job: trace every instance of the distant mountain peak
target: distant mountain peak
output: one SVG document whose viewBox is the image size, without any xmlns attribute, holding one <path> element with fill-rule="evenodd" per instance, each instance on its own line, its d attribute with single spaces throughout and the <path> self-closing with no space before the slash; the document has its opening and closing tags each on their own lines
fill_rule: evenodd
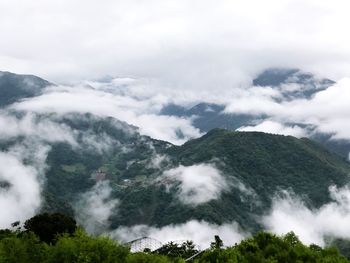
<svg viewBox="0 0 350 263">
<path fill-rule="evenodd" d="M 0 90 L 1 94 L 0 101 L 0 106 L 6 106 L 17 101 L 21 99 L 32 97 L 39 95 L 45 87 L 55 85 L 37 76 L 31 75 L 25 75 L 17 74 L 5 71 L 0 71 Z"/>
<path fill-rule="evenodd" d="M 282 84 L 293 83 L 301 84 L 305 84 L 305 82 L 314 82 L 316 81 L 321 83 L 330 85 L 336 83 L 332 80 L 328 79 L 319 79 L 311 73 L 302 71 L 300 69 L 292 68 L 271 68 L 265 70 L 258 75 L 253 81 L 253 86 L 278 86 Z"/>
</svg>

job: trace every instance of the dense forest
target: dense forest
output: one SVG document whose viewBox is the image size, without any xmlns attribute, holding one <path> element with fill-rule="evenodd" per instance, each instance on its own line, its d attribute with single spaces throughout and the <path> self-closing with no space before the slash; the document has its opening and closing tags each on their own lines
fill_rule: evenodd
<svg viewBox="0 0 350 263">
<path fill-rule="evenodd" d="M 37 262 L 58 263 L 67 262 L 92 262 L 96 263 L 129 262 L 203 262 L 284 262 L 350 262 L 347 258 L 341 255 L 336 247 L 330 247 L 322 248 L 313 244 L 309 246 L 304 245 L 293 232 L 280 236 L 265 232 L 260 232 L 231 247 L 225 247 L 219 236 L 213 237 L 213 241 L 208 249 L 201 251 L 196 250 L 194 245 L 191 241 L 187 241 L 182 244 L 169 243 L 154 251 L 147 250 L 143 252 L 131 253 L 129 247 L 105 236 L 90 236 L 82 228 L 77 226 L 75 220 L 62 214 L 46 214 L 38 215 L 28 220 L 22 225 L 18 222 L 13 223 L 11 229 L 0 229 L 0 262 L 14 263 Z"/>
</svg>

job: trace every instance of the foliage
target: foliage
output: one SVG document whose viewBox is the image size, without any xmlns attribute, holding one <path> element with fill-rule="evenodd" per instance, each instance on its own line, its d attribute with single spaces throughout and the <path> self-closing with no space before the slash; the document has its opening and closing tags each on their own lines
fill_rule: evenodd
<svg viewBox="0 0 350 263">
<path fill-rule="evenodd" d="M 211 248 L 198 254 L 192 241 L 186 241 L 179 245 L 172 242 L 167 244 L 157 251 L 150 253 L 131 253 L 128 248 L 107 237 L 101 236 L 96 237 L 86 234 L 83 229 L 78 228 L 73 235 L 66 233 L 57 237 L 57 242 L 49 244 L 40 240 L 33 232 L 6 229 L 0 231 L 0 263 L 25 263 L 29 262 L 44 263 L 136 263 L 182 263 L 191 256 L 196 255 L 190 262 L 205 263 L 214 263 L 221 262 L 236 263 L 240 262 L 245 263 L 273 263 L 296 263 L 305 262 L 316 263 L 320 262 L 329 263 L 350 263 L 348 259 L 340 255 L 337 249 L 333 247 L 322 248 L 316 245 L 307 246 L 301 243 L 297 236 L 291 232 L 284 236 L 280 237 L 270 233 L 260 232 L 254 236 L 243 241 L 231 247 L 223 248 L 221 239 L 217 236 Z"/>
<path fill-rule="evenodd" d="M 25 229 L 34 233 L 43 241 L 49 244 L 50 243 L 54 242 L 57 235 L 64 233 L 73 234 L 77 227 L 76 221 L 72 218 L 63 214 L 57 213 L 52 214 L 44 213 L 45 214 L 40 214 L 33 217 L 27 220 L 24 224 Z"/>
<path fill-rule="evenodd" d="M 339 254 L 338 250 L 333 247 L 323 249 L 315 245 L 307 246 L 301 243 L 296 235 L 292 231 L 284 236 L 279 237 L 270 233 L 260 232 L 255 235 L 255 236 L 242 241 L 240 244 L 224 249 L 212 248 L 201 255 L 195 262 L 201 263 L 222 262 L 240 262 L 244 263 L 259 262 L 289 263 L 302 262 L 349 262 L 347 259 Z"/>
<path fill-rule="evenodd" d="M 223 242 L 219 236 L 217 235 L 214 236 L 215 241 L 211 243 L 210 247 L 213 249 L 218 249 L 222 248 L 224 244 L 223 243 Z"/>
<path fill-rule="evenodd" d="M 129 252 L 128 248 L 123 246 L 119 245 L 112 240 L 106 237 L 94 237 L 88 236 L 82 229 L 78 229 L 73 236 L 65 235 L 59 238 L 56 244 L 51 247 L 51 253 L 49 257 L 49 262 L 56 263 L 84 262 L 88 262 L 121 263 L 125 262 L 127 255 L 128 257 Z"/>
<path fill-rule="evenodd" d="M 150 254 L 144 253 L 136 253 L 134 254 L 129 254 L 129 255 L 126 260 L 126 263 L 171 263 L 169 262 L 176 263 L 181 263 L 185 262 L 183 260 L 179 258 L 173 259 L 165 256 L 159 255 Z"/>
<path fill-rule="evenodd" d="M 160 255 L 164 255 L 173 258 L 182 258 L 186 259 L 199 252 L 198 251 L 195 247 L 195 244 L 191 241 L 186 241 L 180 244 L 172 242 L 170 242 L 164 245 L 160 248 L 155 251 L 154 253 Z"/>
<path fill-rule="evenodd" d="M 338 238 L 334 240 L 332 240 L 332 242 L 330 244 L 338 249 L 342 255 L 343 255 L 349 259 L 350 259 L 350 240 L 348 239 L 344 239 Z"/>
<path fill-rule="evenodd" d="M 0 263 L 16 263 L 39 262 L 45 262 L 49 254 L 50 247 L 45 243 L 40 242 L 39 238 L 32 233 L 28 232 L 29 233 L 8 233 L 7 237 L 2 236 L 0 240 Z"/>
</svg>

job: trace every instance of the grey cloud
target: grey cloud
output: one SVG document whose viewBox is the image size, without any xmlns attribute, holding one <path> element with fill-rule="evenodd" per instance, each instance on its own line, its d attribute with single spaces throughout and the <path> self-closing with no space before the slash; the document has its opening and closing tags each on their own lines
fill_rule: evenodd
<svg viewBox="0 0 350 263">
<path fill-rule="evenodd" d="M 198 91 L 204 89 L 228 90 L 240 83 L 249 81 L 250 77 L 264 68 L 277 66 L 296 67 L 316 72 L 331 78 L 339 79 L 349 72 L 349 39 L 346 26 L 349 22 L 348 14 L 349 2 L 342 0 L 336 0 L 331 2 L 311 0 L 303 1 L 282 1 L 268 0 L 263 2 L 255 0 L 249 1 L 179 1 L 106 1 L 102 4 L 96 1 L 49 1 L 51 2 L 25 0 L 20 5 L 15 1 L 1 1 L 0 33 L 4 37 L 0 47 L 0 67 L 17 72 L 29 72 L 52 79 L 63 81 L 96 78 L 107 74 L 157 79 L 164 86 L 182 90 L 193 89 Z M 31 31 L 24 30 L 22 24 L 31 25 Z M 27 43 L 18 48 L 19 43 Z"/>
</svg>

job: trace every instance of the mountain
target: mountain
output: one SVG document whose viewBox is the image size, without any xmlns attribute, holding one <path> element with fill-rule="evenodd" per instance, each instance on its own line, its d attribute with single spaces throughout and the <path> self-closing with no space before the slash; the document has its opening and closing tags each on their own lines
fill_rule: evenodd
<svg viewBox="0 0 350 263">
<path fill-rule="evenodd" d="M 139 135 L 136 128 L 110 118 L 99 118 L 89 115 L 73 115 L 60 120 L 81 133 L 80 147 L 76 148 L 67 143 L 53 143 L 47 159 L 48 167 L 44 189 L 45 202 L 41 211 L 73 213 L 83 194 L 90 191 L 98 184 L 108 182 L 111 188 L 111 194 L 105 201 L 116 199 L 118 204 L 109 217 L 112 229 L 122 226 L 131 226 L 141 224 L 160 226 L 186 222 L 192 219 L 202 220 L 219 224 L 236 221 L 245 229 L 256 230 L 261 228 L 256 218 L 261 216 L 271 208 L 272 198 L 282 190 L 288 190 L 302 197 L 310 207 L 319 207 L 330 200 L 328 189 L 330 185 L 342 186 L 346 184 L 350 170 L 350 164 L 338 156 L 326 150 L 320 145 L 307 139 L 299 139 L 289 136 L 274 135 L 256 132 L 237 132 L 221 129 L 214 129 L 202 137 L 188 142 L 181 146 L 176 146 L 144 136 Z M 183 197 L 191 199 L 196 193 L 197 187 L 208 187 L 205 185 L 193 186 L 192 192 L 185 193 L 181 190 L 184 182 L 175 178 L 164 176 L 173 172 L 182 173 L 186 176 L 197 176 L 194 180 L 204 181 L 208 179 L 199 167 L 204 164 L 206 169 L 212 169 L 221 175 L 223 189 L 213 198 L 199 202 L 187 202 Z M 110 148 L 100 151 L 84 146 L 85 130 L 93 138 L 99 134 L 110 137 Z"/>
<path fill-rule="evenodd" d="M 36 76 L 30 75 L 21 75 L 8 72 L 4 72 L 0 71 L 0 90 L 1 94 L 0 99 L 0 107 L 8 105 L 17 101 L 21 99 L 32 97 L 39 95 L 41 93 L 42 89 L 48 86 L 52 86 L 53 84 L 47 81 Z"/>
<path fill-rule="evenodd" d="M 238 132 L 216 129 L 198 139 L 192 140 L 181 146 L 175 146 L 165 149 L 164 153 L 169 158 L 161 169 L 139 181 L 135 178 L 130 177 L 126 189 L 116 194 L 122 201 L 118 208 L 118 213 L 112 216 L 113 228 L 120 225 L 147 224 L 160 226 L 175 223 L 181 223 L 193 219 L 203 220 L 220 224 L 235 220 L 243 227 L 251 229 L 259 229 L 259 224 L 256 220 L 256 216 L 262 216 L 271 206 L 272 197 L 282 189 L 287 189 L 305 198 L 306 202 L 312 207 L 318 207 L 330 200 L 328 189 L 330 185 L 343 185 L 347 182 L 350 169 L 350 165 L 344 160 L 326 150 L 319 145 L 307 139 L 298 139 L 288 136 L 283 136 L 252 132 Z M 216 199 L 196 205 L 181 202 L 176 194 L 181 186 L 177 185 L 170 189 L 161 184 L 160 185 L 149 183 L 153 177 L 158 177 L 167 170 L 178 166 L 191 167 L 202 163 L 210 164 L 218 169 L 230 186 Z"/>
<path fill-rule="evenodd" d="M 320 79 L 314 76 L 313 74 L 300 71 L 299 69 L 277 68 L 268 69 L 259 74 L 253 81 L 253 85 L 256 86 L 267 87 L 267 86 L 279 88 L 285 98 L 291 99 L 300 98 L 309 98 L 313 96 L 317 91 L 323 90 L 330 86 L 334 84 L 335 82 L 329 79 Z M 297 83 L 300 89 L 293 89 L 291 90 L 286 88 L 288 85 L 292 85 Z"/>
<path fill-rule="evenodd" d="M 213 129 L 218 128 L 232 129 L 234 130 L 240 127 L 248 124 L 255 120 L 257 116 L 253 116 L 246 114 L 230 114 L 224 112 L 225 106 L 217 104 L 203 102 L 196 105 L 188 109 L 184 107 L 175 104 L 171 104 L 167 105 L 161 110 L 160 114 L 163 115 L 192 118 L 193 118 L 192 124 L 202 132 L 207 132 Z"/>
<path fill-rule="evenodd" d="M 192 118 L 192 125 L 204 133 L 216 128 L 221 128 L 235 130 L 241 127 L 254 125 L 270 118 L 266 115 L 234 114 L 225 112 L 225 105 L 202 102 L 189 108 L 174 104 L 169 104 L 164 106 L 160 113 L 162 115 Z M 276 98 L 276 102 L 289 101 L 296 99 L 309 99 L 318 92 L 323 90 L 336 83 L 330 79 L 318 78 L 311 73 L 307 73 L 297 69 L 279 68 L 265 70 L 261 73 L 252 81 L 254 86 L 263 87 L 269 87 L 280 92 L 282 98 Z M 336 140 L 332 138 L 332 134 L 327 134 L 316 132 L 312 132 L 310 138 L 320 143 L 328 149 L 346 158 L 349 156 L 350 148 L 350 143 L 345 140 Z M 289 123 L 293 125 L 298 125 L 307 129 L 313 127 L 300 123 Z"/>
<path fill-rule="evenodd" d="M 249 231 L 255 231 L 262 228 L 258 219 L 271 208 L 274 197 L 286 190 L 302 198 L 310 208 L 318 208 L 331 200 L 329 189 L 330 185 L 343 186 L 348 182 L 350 171 L 350 164 L 343 158 L 329 151 L 319 144 L 308 139 L 254 132 L 239 132 L 226 129 L 213 129 L 200 138 L 191 140 L 180 146 L 141 135 L 137 127 L 110 117 L 101 117 L 90 114 L 75 113 L 65 114 L 43 113 L 7 112 L 6 118 L 12 117 L 16 118 L 16 126 L 25 131 L 25 127 L 29 127 L 30 133 L 15 133 L 9 140 L 6 136 L 0 137 L 0 149 L 4 152 L 10 152 L 21 156 L 23 163 L 37 165 L 33 157 L 41 146 L 47 153 L 46 163 L 40 169 L 45 175 L 41 182 L 43 202 L 40 211 L 53 212 L 58 211 L 73 215 L 82 222 L 97 214 L 96 224 L 110 222 L 110 229 L 115 229 L 121 226 L 132 226 L 141 224 L 160 226 L 185 222 L 194 219 L 220 224 L 235 221 L 243 228 Z M 179 115 L 186 114 L 199 116 L 203 129 L 210 129 L 206 122 L 224 125 L 226 117 L 218 118 L 223 107 L 219 105 L 202 103 L 190 109 L 182 109 L 176 106 L 169 110 Z M 17 92 L 4 105 L 3 110 L 10 101 L 37 95 L 50 83 L 38 78 L 33 78 L 37 84 L 27 85 L 26 76 L 4 74 L 1 78 L 10 79 L 14 78 L 12 90 Z M 9 192 L 13 187 L 9 181 L 0 181 L 0 190 Z M 235 116 L 236 125 L 250 121 L 251 116 L 247 115 L 239 119 Z M 48 133 L 43 129 L 36 130 L 31 127 L 42 127 L 38 123 L 50 128 Z M 22 154 L 26 151 L 22 147 L 29 147 L 29 154 Z M 103 212 L 108 218 L 103 219 Z"/>
<path fill-rule="evenodd" d="M 280 92 L 282 98 L 276 98 L 276 101 L 288 101 L 294 99 L 307 99 L 312 97 L 315 93 L 325 89 L 334 84 L 334 81 L 327 79 L 320 79 L 309 73 L 303 72 L 297 69 L 291 69 L 275 68 L 273 69 L 268 69 L 259 74 L 252 82 L 254 86 L 267 87 L 271 87 Z M 202 102 L 192 107 L 188 108 L 174 104 L 165 105 L 163 109 L 160 112 L 161 115 L 184 117 L 194 117 L 193 125 L 204 133 L 216 128 L 236 129 L 243 126 L 247 126 L 254 123 L 254 121 L 260 121 L 267 118 L 268 116 L 259 115 L 259 116 L 247 114 L 232 114 L 224 112 L 225 105 Z M 292 87 L 294 85 L 298 85 L 298 89 Z"/>
</svg>

